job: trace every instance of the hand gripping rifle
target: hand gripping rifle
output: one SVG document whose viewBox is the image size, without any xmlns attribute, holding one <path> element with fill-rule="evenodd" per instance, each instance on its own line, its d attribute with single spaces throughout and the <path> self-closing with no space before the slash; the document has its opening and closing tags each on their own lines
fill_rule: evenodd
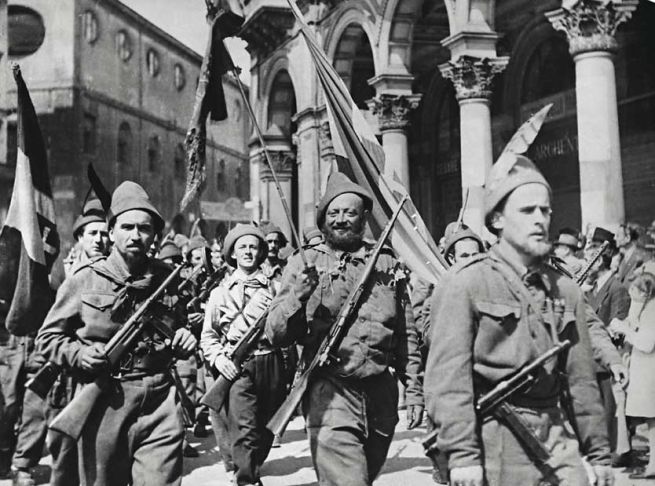
<svg viewBox="0 0 655 486">
<path fill-rule="evenodd" d="M 549 453 L 530 431 L 529 426 L 523 423 L 523 418 L 513 410 L 507 399 L 517 392 L 525 389 L 536 381 L 535 374 L 543 365 L 556 356 L 570 348 L 571 344 L 570 340 L 563 340 L 507 378 L 498 383 L 494 388 L 479 398 L 475 407 L 476 412 L 480 418 L 491 415 L 505 422 L 529 452 L 531 457 L 541 462 L 547 461 Z M 439 430 L 435 429 L 421 441 L 427 456 L 436 450 L 436 443 Z"/>
<path fill-rule="evenodd" d="M 268 308 L 254 323 L 244 335 L 239 340 L 228 356 L 238 370 L 241 370 L 242 365 L 251 355 L 264 329 L 268 312 Z M 212 386 L 201 399 L 200 403 L 218 412 L 223 405 L 226 399 L 233 382 L 220 373 Z"/>
<path fill-rule="evenodd" d="M 162 332 L 165 326 L 157 324 L 157 320 L 152 311 L 158 300 L 184 267 L 186 264 L 178 264 L 162 283 L 147 299 L 110 339 L 105 346 L 105 353 L 109 366 L 109 370 L 114 370 L 125 356 L 131 351 L 146 325 L 154 325 L 158 331 Z M 78 441 L 92 409 L 109 384 L 110 378 L 107 374 L 103 374 L 82 388 L 80 392 L 75 395 L 71 401 L 54 419 L 49 428 L 65 434 Z M 167 337 L 171 338 L 170 330 L 166 330 Z"/>
<path fill-rule="evenodd" d="M 281 436 L 286 428 L 294 412 L 297 408 L 308 386 L 311 377 L 315 370 L 327 366 L 334 358 L 333 354 L 347 329 L 348 322 L 358 306 L 361 297 L 366 287 L 367 282 L 375 267 L 379 255 L 404 204 L 409 199 L 406 195 L 401 201 L 384 229 L 371 254 L 359 279 L 350 292 L 335 321 L 328 333 L 322 342 L 313 359 L 294 383 L 290 392 L 282 405 L 268 423 L 267 427 L 274 435 Z"/>
</svg>

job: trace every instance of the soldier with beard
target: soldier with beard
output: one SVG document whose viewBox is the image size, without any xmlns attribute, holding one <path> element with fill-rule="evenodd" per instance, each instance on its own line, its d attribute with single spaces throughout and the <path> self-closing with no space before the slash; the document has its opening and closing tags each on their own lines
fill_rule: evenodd
<svg viewBox="0 0 655 486">
<path fill-rule="evenodd" d="M 304 398 L 303 408 L 314 466 L 321 485 L 367 486 L 372 483 L 384 464 L 398 418 L 397 414 L 398 398 L 397 375 L 408 385 L 406 402 L 410 427 L 420 423 L 423 411 L 421 390 L 418 378 L 420 360 L 404 271 L 388 247 L 380 254 L 359 306 L 350 318 L 332 364 L 320 369 L 312 378 Z M 311 361 L 321 342 L 335 321 L 343 304 L 363 270 L 374 244 L 363 239 L 366 219 L 372 207 L 372 198 L 363 188 L 353 183 L 342 173 L 333 173 L 328 181 L 326 192 L 317 208 L 317 225 L 322 229 L 326 241 L 304 251 L 310 267 L 305 268 L 299 254 L 291 257 L 283 274 L 281 288 L 272 303 L 266 326 L 266 334 L 275 346 L 288 346 L 296 342 L 303 345 L 302 363 Z"/>
<path fill-rule="evenodd" d="M 548 183 L 530 160 L 523 156 L 512 154 L 513 159 L 494 165 L 485 188 L 485 224 L 500 240 L 487 252 L 452 270 L 434 295 L 424 387 L 428 412 L 438 431 L 437 447 L 448 459 L 451 486 L 497 486 L 511 484 L 534 486 L 546 484 L 584 485 L 589 483 L 579 452 L 585 454 L 595 473 L 598 486 L 613 485 L 607 431 L 598 389 L 592 367 L 592 355 L 583 294 L 575 283 L 544 264 L 550 249 L 548 237 L 551 214 L 551 190 Z M 550 454 L 547 467 L 529 453 L 515 435 L 520 430 L 494 415 L 479 417 L 475 408 L 477 398 L 564 339 L 571 341 L 569 350 L 541 367 L 532 386 L 512 394 L 507 400 L 527 432 Z M 549 303 L 564 300 L 562 312 L 543 312 Z M 572 399 L 566 403 L 560 399 L 565 388 Z M 580 443 L 576 440 L 569 423 L 575 427 Z"/>
</svg>

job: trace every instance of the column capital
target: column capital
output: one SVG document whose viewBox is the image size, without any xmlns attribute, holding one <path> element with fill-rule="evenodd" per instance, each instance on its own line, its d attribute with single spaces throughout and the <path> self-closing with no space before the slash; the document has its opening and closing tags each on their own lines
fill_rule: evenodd
<svg viewBox="0 0 655 486">
<path fill-rule="evenodd" d="M 456 90 L 456 97 L 459 101 L 476 98 L 489 99 L 491 96 L 491 86 L 494 76 L 504 70 L 509 60 L 509 57 L 481 58 L 465 55 L 461 55 L 456 59 L 440 65 L 439 68 L 443 77 L 452 81 Z"/>
<path fill-rule="evenodd" d="M 279 180 L 284 181 L 292 179 L 293 166 L 296 162 L 296 157 L 293 151 L 289 150 L 268 150 L 274 170 Z M 273 176 L 270 168 L 265 158 L 265 154 L 262 150 L 259 155 L 260 169 L 260 179 L 262 182 L 273 181 Z"/>
<path fill-rule="evenodd" d="M 420 94 L 397 95 L 395 94 L 380 94 L 367 102 L 371 110 L 372 114 L 378 117 L 381 131 L 404 129 L 409 126 L 409 113 L 418 106 L 421 98 Z"/>
<path fill-rule="evenodd" d="M 616 31 L 620 24 L 629 20 L 638 5 L 638 0 L 615 0 L 611 1 L 603 0 L 571 0 L 564 2 L 562 8 L 544 13 L 556 30 L 564 32 L 568 39 L 570 53 L 574 56 L 587 52 L 600 51 L 615 52 L 618 46 L 615 36 Z"/>
</svg>

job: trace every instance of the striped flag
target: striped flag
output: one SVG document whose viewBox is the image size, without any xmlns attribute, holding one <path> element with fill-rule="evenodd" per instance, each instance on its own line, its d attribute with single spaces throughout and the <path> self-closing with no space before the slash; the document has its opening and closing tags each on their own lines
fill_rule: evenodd
<svg viewBox="0 0 655 486">
<path fill-rule="evenodd" d="M 54 295 L 50 288 L 48 275 L 51 267 L 59 252 L 59 238 L 55 222 L 55 211 L 49 176 L 45 146 L 34 107 L 18 66 L 12 67 L 17 87 L 17 129 L 18 141 L 15 177 L 12 196 L 6 220 L 0 232 L 0 319 L 4 318 L 6 328 L 15 335 L 26 335 L 36 331 L 41 325 L 52 303 Z"/>
<path fill-rule="evenodd" d="M 395 208 L 407 193 L 395 173 L 391 176 L 384 174 L 384 152 L 367 122 L 350 95 L 344 83 L 331 64 L 306 23 L 294 0 L 287 0 L 299 24 L 301 33 L 305 39 L 324 91 L 334 149 L 339 170 L 372 193 L 374 197 L 372 229 L 377 235 L 385 225 Z M 416 208 L 410 199 L 404 206 L 391 234 L 391 242 L 394 249 L 411 270 L 424 280 L 436 284 L 448 267 L 431 235 Z"/>
</svg>

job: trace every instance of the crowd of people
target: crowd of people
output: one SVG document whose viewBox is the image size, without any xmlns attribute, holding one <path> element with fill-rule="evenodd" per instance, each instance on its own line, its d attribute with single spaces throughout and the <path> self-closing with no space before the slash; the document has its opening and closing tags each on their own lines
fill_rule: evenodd
<svg viewBox="0 0 655 486">
<path fill-rule="evenodd" d="M 494 167 L 485 187 L 485 224 L 493 243 L 459 221 L 449 224 L 439 246 L 450 268 L 436 285 L 418 279 L 386 244 L 375 257 L 373 270 L 328 361 L 312 375 L 300 406 L 319 485 L 364 486 L 372 484 L 384 465 L 398 419 L 399 400 L 406 409 L 408 429 L 426 424 L 434 439 L 427 448 L 435 483 L 457 486 L 613 484 L 612 467 L 629 467 L 633 479 L 655 479 L 655 456 L 646 461 L 631 448 L 637 428 L 646 429 L 651 452 L 655 444 L 655 278 L 654 227 L 593 228 L 587 236 L 566 227 L 550 242 L 551 187 L 528 158 L 518 155 L 509 170 Z M 187 432 L 203 438 L 211 425 L 223 465 L 236 485 L 262 485 L 260 468 L 279 439 L 266 427 L 334 324 L 371 257 L 376 242 L 365 238 L 367 219 L 374 203 L 372 195 L 342 174 L 333 173 L 317 209 L 316 226 L 304 229 L 302 247 L 293 249 L 282 229 L 270 223 L 237 224 L 222 238 L 208 240 L 200 233 L 189 238 L 167 226 L 141 186 L 128 180 L 115 189 L 108 209 L 95 199 L 88 201 L 73 228 L 74 249 L 65 259 L 66 276 L 37 335 L 18 337 L 0 328 L 0 477 L 12 477 L 15 485 L 29 486 L 45 446 L 52 457 L 51 485 L 180 485 L 183 459 L 199 454 L 185 439 Z M 128 351 L 111 364 L 106 345 L 176 267 L 184 264 L 179 278 L 168 285 Z M 78 438 L 54 426 L 53 421 L 87 387 L 101 379 L 101 398 L 91 405 Z M 503 394 L 490 406 L 482 406 L 482 399 L 537 360 L 525 384 Z M 208 406 L 201 397 L 221 378 L 231 383 L 224 403 Z M 259 320 L 264 323 L 243 363 L 235 362 L 234 351 Z M 38 385 L 47 368 L 56 372 L 44 393 Z"/>
</svg>

